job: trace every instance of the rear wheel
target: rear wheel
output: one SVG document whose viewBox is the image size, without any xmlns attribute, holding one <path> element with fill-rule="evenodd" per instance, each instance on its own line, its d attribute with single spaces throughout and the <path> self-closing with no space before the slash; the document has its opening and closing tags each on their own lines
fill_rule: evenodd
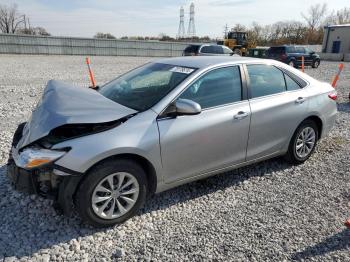
<svg viewBox="0 0 350 262">
<path fill-rule="evenodd" d="M 315 60 L 312 64 L 312 68 L 318 68 L 320 64 L 320 61 L 319 60 Z"/>
<path fill-rule="evenodd" d="M 306 120 L 298 127 L 293 136 L 290 142 L 289 148 L 287 153 L 285 157 L 288 161 L 294 164 L 298 164 L 302 163 L 308 159 L 314 151 L 317 143 L 318 137 L 318 130 L 317 126 L 314 121 Z"/>
<path fill-rule="evenodd" d="M 76 205 L 79 213 L 83 220 L 97 227 L 106 227 L 121 223 L 133 216 L 142 206 L 146 198 L 147 186 L 146 179 L 146 175 L 143 169 L 136 162 L 129 160 L 115 160 L 106 162 L 98 165 L 88 172 L 87 177 L 80 186 L 76 195 Z"/>
</svg>

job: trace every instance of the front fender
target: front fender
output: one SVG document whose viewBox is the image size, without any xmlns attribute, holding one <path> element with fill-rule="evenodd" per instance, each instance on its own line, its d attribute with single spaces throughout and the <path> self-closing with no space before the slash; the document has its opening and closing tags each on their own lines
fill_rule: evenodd
<svg viewBox="0 0 350 262">
<path fill-rule="evenodd" d="M 161 167 L 159 139 L 158 129 L 156 121 L 156 114 L 150 110 L 135 116 L 119 126 L 103 132 L 74 139 L 63 142 L 55 145 L 53 149 L 65 148 L 70 147 L 71 149 L 68 153 L 54 163 L 77 172 L 84 173 L 91 167 L 100 161 L 109 157 L 122 154 L 132 154 L 140 156 L 146 159 L 151 163 L 158 174 L 160 174 Z"/>
</svg>

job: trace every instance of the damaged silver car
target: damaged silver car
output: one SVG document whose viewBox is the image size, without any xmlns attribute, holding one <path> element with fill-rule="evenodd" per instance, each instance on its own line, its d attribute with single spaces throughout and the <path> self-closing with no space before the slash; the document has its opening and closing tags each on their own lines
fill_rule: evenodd
<svg viewBox="0 0 350 262">
<path fill-rule="evenodd" d="M 150 63 L 129 72 L 95 90 L 77 87 L 58 81 L 49 81 L 41 99 L 28 122 L 20 125 L 14 135 L 8 166 L 8 176 L 17 190 L 53 198 L 56 206 L 68 215 L 75 208 L 83 220 L 95 226 L 103 227 L 121 223 L 135 214 L 145 202 L 147 196 L 179 185 L 270 158 L 283 155 L 292 163 L 301 163 L 308 159 L 314 150 L 318 140 L 326 135 L 333 126 L 336 116 L 336 92 L 329 84 L 320 82 L 288 66 L 276 61 L 236 57 L 185 57 L 165 59 Z"/>
</svg>

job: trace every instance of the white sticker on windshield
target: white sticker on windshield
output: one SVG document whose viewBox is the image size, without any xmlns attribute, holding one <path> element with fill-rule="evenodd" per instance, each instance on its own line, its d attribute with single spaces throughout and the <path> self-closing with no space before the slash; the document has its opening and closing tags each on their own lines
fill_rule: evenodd
<svg viewBox="0 0 350 262">
<path fill-rule="evenodd" d="M 169 71 L 178 73 L 189 74 L 193 72 L 194 70 L 195 69 L 184 67 L 176 66 L 172 68 Z"/>
</svg>

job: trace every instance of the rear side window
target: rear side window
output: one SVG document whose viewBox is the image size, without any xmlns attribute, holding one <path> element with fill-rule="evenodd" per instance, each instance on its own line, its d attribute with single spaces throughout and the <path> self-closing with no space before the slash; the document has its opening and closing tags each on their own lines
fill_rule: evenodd
<svg viewBox="0 0 350 262">
<path fill-rule="evenodd" d="M 214 46 L 204 46 L 201 48 L 201 52 L 204 53 L 215 53 Z"/>
<path fill-rule="evenodd" d="M 250 90 L 251 98 L 253 98 L 270 95 L 280 93 L 286 91 L 286 86 L 283 72 L 275 67 L 268 65 L 247 65 L 248 72 L 250 81 Z"/>
<path fill-rule="evenodd" d="M 271 54 L 281 54 L 285 53 L 285 47 L 271 47 L 268 52 Z"/>
<path fill-rule="evenodd" d="M 194 101 L 200 104 L 203 109 L 214 107 L 240 101 L 242 97 L 242 93 L 240 71 L 238 66 L 231 67 L 227 67 L 213 70 L 207 73 L 203 76 L 190 85 L 180 97 L 182 99 L 189 99 Z"/>
<path fill-rule="evenodd" d="M 186 53 L 197 53 L 199 49 L 200 46 L 198 45 L 191 45 L 187 47 L 186 47 L 184 51 Z"/>
<path fill-rule="evenodd" d="M 216 54 L 224 54 L 223 48 L 220 46 L 213 46 L 214 50 Z"/>
<path fill-rule="evenodd" d="M 294 46 L 290 46 L 288 47 L 287 48 L 287 52 L 290 53 L 295 53 L 295 47 Z"/>
<path fill-rule="evenodd" d="M 296 53 L 305 53 L 305 48 L 303 47 L 295 47 L 296 51 Z"/>
</svg>

